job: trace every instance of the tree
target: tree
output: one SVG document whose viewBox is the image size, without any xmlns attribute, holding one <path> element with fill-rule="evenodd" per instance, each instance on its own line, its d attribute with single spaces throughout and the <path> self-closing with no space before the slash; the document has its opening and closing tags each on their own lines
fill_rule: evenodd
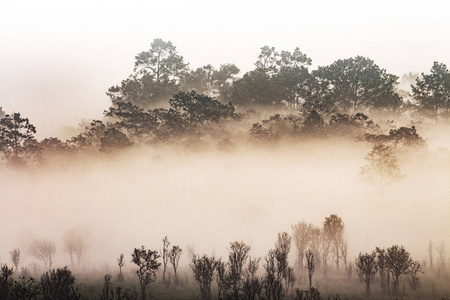
<svg viewBox="0 0 450 300">
<path fill-rule="evenodd" d="M 291 238 L 286 232 L 278 233 L 277 243 L 276 241 L 275 246 L 275 254 L 277 262 L 277 278 L 283 279 L 285 282 L 286 292 L 290 284 L 289 280 L 292 279 L 288 275 L 292 273 L 292 271 L 288 264 L 288 256 L 290 251 L 291 243 Z"/>
<path fill-rule="evenodd" d="M 362 254 L 360 253 L 357 258 L 355 264 L 358 269 L 358 274 L 361 274 L 364 278 L 364 279 L 366 286 L 366 294 L 370 296 L 370 285 L 378 270 L 378 266 L 376 258 L 376 252 L 373 251 L 371 254 L 367 253 L 366 254 Z"/>
<path fill-rule="evenodd" d="M 134 71 L 143 74 L 150 74 L 156 76 L 156 81 L 165 80 L 170 80 L 179 81 L 180 77 L 183 76 L 187 69 L 188 64 L 184 63 L 183 57 L 178 54 L 175 46 L 170 41 L 166 42 L 159 38 L 157 38 L 151 43 L 151 47 L 148 51 L 144 51 L 138 54 L 135 58 L 135 64 Z"/>
<path fill-rule="evenodd" d="M 360 176 L 362 176 L 365 180 L 379 188 L 380 198 L 383 194 L 383 188 L 386 184 L 390 184 L 394 181 L 399 180 L 402 176 L 399 168 L 397 164 L 397 159 L 393 153 L 392 148 L 383 144 L 375 144 L 372 150 L 365 158 L 368 162 L 367 166 L 362 167 L 361 170 Z"/>
<path fill-rule="evenodd" d="M 345 227 L 343 222 L 342 222 L 341 218 L 334 214 L 329 216 L 331 217 L 326 217 L 324 223 L 324 233 L 330 240 L 334 246 L 334 252 L 336 259 L 335 263 L 338 270 L 339 270 L 340 251 L 340 245 L 345 241 L 343 236 Z"/>
<path fill-rule="evenodd" d="M 75 254 L 77 258 L 78 268 L 81 264 L 81 260 L 83 256 L 90 244 L 91 234 L 89 228 L 81 225 L 77 225 L 71 229 L 66 232 L 63 237 L 64 240 L 65 250 L 69 252 L 70 257 L 71 261 L 71 265 L 74 266 L 74 261 L 73 257 Z"/>
<path fill-rule="evenodd" d="M 397 295 L 399 291 L 399 279 L 400 275 L 406 273 L 410 266 L 411 259 L 410 257 L 410 253 L 406 251 L 403 246 L 399 247 L 398 245 L 394 245 L 386 249 L 386 264 L 388 265 L 389 271 L 392 276 L 393 288 L 393 295 Z"/>
<path fill-rule="evenodd" d="M 12 279 L 13 272 L 13 268 L 10 269 L 6 264 L 1 264 L 0 267 L 0 299 L 7 299 L 10 295 L 11 290 L 13 282 Z"/>
<path fill-rule="evenodd" d="M 259 267 L 260 258 L 253 259 L 249 256 L 249 261 L 246 268 L 245 273 L 245 280 L 243 284 L 242 293 L 243 299 L 249 300 L 260 299 L 262 294 L 263 284 L 262 280 L 255 275 Z"/>
<path fill-rule="evenodd" d="M 412 290 L 416 290 L 419 288 L 420 284 L 420 280 L 417 276 L 417 273 L 424 273 L 422 269 L 422 265 L 417 261 L 415 261 L 411 259 L 409 265 L 409 269 L 408 267 L 407 273 L 409 276 L 409 283 Z"/>
<path fill-rule="evenodd" d="M 216 262 L 214 257 L 208 257 L 205 253 L 202 257 L 194 255 L 191 262 L 190 266 L 194 274 L 194 278 L 200 287 L 201 296 L 202 300 L 212 300 L 211 293 L 211 284 L 216 266 Z"/>
<path fill-rule="evenodd" d="M 31 124 L 27 118 L 22 118 L 19 112 L 12 115 L 7 114 L 2 118 L 0 120 L 0 156 L 8 162 L 14 165 L 22 165 L 29 161 L 37 158 L 41 150 L 34 136 L 36 132 L 35 126 Z"/>
<path fill-rule="evenodd" d="M 19 271 L 18 270 L 18 266 L 20 261 L 20 250 L 19 248 L 15 248 L 15 249 L 9 252 L 11 260 L 13 263 L 15 267 L 15 272 Z"/>
<path fill-rule="evenodd" d="M 229 259 L 228 263 L 228 267 L 229 272 L 227 277 L 227 281 L 229 282 L 231 289 L 231 293 L 230 297 L 234 299 L 239 299 L 239 292 L 241 288 L 243 271 L 243 267 L 246 262 L 248 258 L 248 253 L 251 247 L 242 242 L 235 241 L 235 242 L 230 243 L 229 253 L 228 255 Z"/>
<path fill-rule="evenodd" d="M 377 265 L 380 276 L 380 282 L 383 293 L 386 293 L 386 287 L 389 294 L 390 275 L 389 277 L 389 266 L 387 262 L 387 253 L 385 249 L 382 249 L 378 247 L 376 247 L 376 255 Z"/>
<path fill-rule="evenodd" d="M 282 282 L 281 273 L 278 269 L 278 263 L 276 250 L 270 249 L 268 254 L 265 258 L 266 263 L 264 267 L 266 271 L 263 281 L 266 297 L 269 300 L 277 300 L 281 299 L 284 295 L 283 283 Z"/>
<path fill-rule="evenodd" d="M 169 101 L 171 108 L 176 111 L 192 125 L 211 123 L 217 123 L 222 120 L 231 118 L 235 115 L 234 110 L 234 106 L 230 103 L 225 105 L 212 98 L 198 93 L 194 91 L 190 92 L 191 93 L 182 92 L 175 94 Z"/>
<path fill-rule="evenodd" d="M 62 268 L 64 269 L 57 268 L 59 269 L 48 271 L 42 275 L 40 280 L 41 292 L 43 299 L 54 300 L 66 300 L 79 299 L 82 297 L 74 291 L 73 286 L 75 282 L 75 278 L 67 267 Z"/>
<path fill-rule="evenodd" d="M 359 108 L 395 109 L 401 105 L 401 99 L 394 90 L 398 77 L 394 75 L 386 73 L 386 70 L 382 69 L 371 60 L 361 56 L 356 57 L 342 60 L 338 60 L 328 66 L 318 68 L 313 74 L 317 79 L 316 85 L 321 86 L 322 91 L 321 102 L 327 102 L 337 110 L 346 111 L 351 109 L 354 114 Z M 331 101 L 326 100 L 331 98 Z"/>
<path fill-rule="evenodd" d="M 169 258 L 169 259 L 173 267 L 174 271 L 175 280 L 175 284 L 178 284 L 177 270 L 180 258 L 182 253 L 182 249 L 177 245 L 173 247 L 168 254 Z"/>
<path fill-rule="evenodd" d="M 165 236 L 163 240 L 163 248 L 161 252 L 160 250 L 160 256 L 162 257 L 163 263 L 163 282 L 165 282 L 165 276 L 167 264 L 169 260 L 169 247 L 170 243 L 168 240 L 167 236 Z"/>
<path fill-rule="evenodd" d="M 52 267 L 52 258 L 53 256 L 56 252 L 56 247 L 54 242 L 46 239 L 40 240 L 35 239 L 32 242 L 29 249 L 29 253 L 44 263 L 46 269 L 51 269 Z"/>
<path fill-rule="evenodd" d="M 108 128 L 103 134 L 103 135 L 100 139 L 100 145 L 99 150 L 102 152 L 111 152 L 117 150 L 121 150 L 126 148 L 132 145 L 132 144 L 125 134 L 115 128 Z"/>
<path fill-rule="evenodd" d="M 141 289 L 141 299 L 144 300 L 146 299 L 146 289 L 148 285 L 156 280 L 156 272 L 159 268 L 161 264 L 157 262 L 157 261 L 160 256 L 157 251 L 148 250 L 147 251 L 143 245 L 140 249 L 135 248 L 132 254 L 132 262 L 138 266 L 138 270 L 135 271 L 138 277 Z"/>
<path fill-rule="evenodd" d="M 288 106 L 293 108 L 297 108 L 301 102 L 305 101 L 312 93 L 311 88 L 312 79 L 307 67 L 311 65 L 312 60 L 297 47 L 292 53 L 288 51 L 282 51 L 276 65 L 279 65 L 279 71 L 276 77 L 282 85 Z"/>
<path fill-rule="evenodd" d="M 122 252 L 119 256 L 119 259 L 118 257 L 117 261 L 119 268 L 118 282 L 119 281 L 123 281 L 123 275 L 121 271 L 121 270 L 125 263 L 124 258 L 124 256 Z"/>
<path fill-rule="evenodd" d="M 111 282 L 112 275 L 110 274 L 106 274 L 104 277 L 104 282 L 102 294 L 100 298 L 100 300 L 114 300 L 114 291 L 112 287 Z"/>
<path fill-rule="evenodd" d="M 433 270 L 433 244 L 431 240 L 430 240 L 428 248 L 429 257 L 430 265 L 430 269 Z"/>
<path fill-rule="evenodd" d="M 309 287 L 310 291 L 312 287 L 312 277 L 314 273 L 315 267 L 315 257 L 313 253 L 309 250 L 305 252 L 305 254 L 307 262 L 308 275 L 309 279 Z"/>
<path fill-rule="evenodd" d="M 446 113 L 446 118 L 448 119 L 450 111 L 450 73 L 445 64 L 437 62 L 434 62 L 429 74 L 422 73 L 422 77 L 417 77 L 415 86 L 412 86 L 413 97 L 420 103 L 420 108 L 434 116 L 437 123 L 438 117 L 438 113 L 441 111 Z"/>
</svg>

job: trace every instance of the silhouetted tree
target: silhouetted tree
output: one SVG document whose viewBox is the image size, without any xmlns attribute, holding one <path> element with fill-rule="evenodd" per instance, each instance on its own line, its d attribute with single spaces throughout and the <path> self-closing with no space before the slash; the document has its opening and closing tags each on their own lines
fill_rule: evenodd
<svg viewBox="0 0 450 300">
<path fill-rule="evenodd" d="M 160 256 L 162 257 L 163 263 L 163 282 L 165 282 L 165 277 L 167 264 L 169 261 L 169 247 L 170 243 L 168 240 L 167 236 L 165 236 L 163 240 L 163 247 L 161 251 L 160 252 Z"/>
<path fill-rule="evenodd" d="M 266 298 L 269 300 L 279 300 L 284 296 L 284 292 L 281 274 L 278 269 L 278 265 L 277 256 L 276 250 L 269 250 L 268 254 L 265 258 L 266 263 L 264 267 L 266 271 L 263 281 L 265 292 Z"/>
<path fill-rule="evenodd" d="M 228 297 L 235 299 L 239 299 L 239 294 L 242 284 L 243 268 L 248 258 L 248 252 L 250 251 L 250 247 L 243 242 L 238 242 L 237 241 L 230 243 L 230 246 L 228 256 L 229 257 L 228 264 L 228 268 L 229 272 L 227 276 L 227 280 L 231 288 L 231 295 Z"/>
<path fill-rule="evenodd" d="M 104 277 L 104 282 L 102 294 L 100 299 L 103 300 L 114 300 L 114 291 L 112 287 L 111 280 L 112 276 L 110 274 L 106 274 Z"/>
<path fill-rule="evenodd" d="M 184 63 L 183 57 L 178 54 L 175 46 L 170 41 L 166 42 L 158 38 L 151 43 L 151 47 L 148 51 L 144 51 L 138 54 L 135 58 L 136 59 L 135 64 L 134 71 L 143 74 L 150 74 L 156 77 L 156 81 L 165 80 L 179 81 L 186 71 L 188 64 Z"/>
<path fill-rule="evenodd" d="M 2 118 L 0 118 L 0 156 L 8 162 L 14 165 L 24 165 L 27 161 L 31 161 L 37 159 L 40 153 L 41 149 L 38 145 L 38 143 L 35 138 L 36 128 L 29 122 L 28 118 L 22 118 L 19 112 L 12 115 L 7 114 Z"/>
<path fill-rule="evenodd" d="M 19 248 L 15 248 L 15 249 L 9 252 L 11 260 L 13 263 L 15 267 L 15 272 L 17 272 L 19 263 L 20 261 L 20 250 Z"/>
<path fill-rule="evenodd" d="M 308 273 L 309 281 L 309 287 L 310 291 L 312 287 L 312 277 L 314 273 L 315 269 L 315 257 L 313 253 L 309 250 L 305 253 L 307 264 Z"/>
<path fill-rule="evenodd" d="M 125 263 L 124 259 L 124 255 L 122 253 L 119 255 L 119 259 L 118 257 L 117 261 L 119 268 L 118 282 L 119 281 L 123 281 L 124 277 L 123 279 L 123 274 L 121 270 Z"/>
<path fill-rule="evenodd" d="M 40 280 L 41 292 L 44 299 L 53 300 L 64 300 L 81 299 L 80 295 L 74 290 L 73 286 L 75 282 L 75 278 L 67 267 L 62 268 L 64 269 L 57 268 L 59 269 L 48 271 L 42 275 Z"/>
<path fill-rule="evenodd" d="M 320 293 L 317 289 L 313 288 L 312 288 L 308 291 L 297 289 L 296 288 L 296 293 L 295 300 L 323 300 L 323 299 L 320 294 Z"/>
<path fill-rule="evenodd" d="M 341 256 L 340 251 L 340 246 L 344 241 L 344 236 L 343 236 L 345 228 L 341 218 L 334 214 L 333 214 L 325 218 L 324 225 L 324 234 L 329 238 L 332 243 L 334 247 L 333 251 L 335 255 L 336 259 L 335 263 L 338 270 L 339 270 L 339 261 Z"/>
<path fill-rule="evenodd" d="M 393 288 L 393 295 L 397 295 L 399 291 L 399 277 L 407 271 L 410 265 L 411 258 L 410 257 L 410 253 L 406 251 L 403 246 L 399 247 L 398 245 L 394 245 L 386 249 L 386 262 L 389 268 L 389 271 L 392 276 Z"/>
<path fill-rule="evenodd" d="M 175 280 L 175 284 L 179 284 L 178 283 L 177 271 L 180 258 L 182 253 L 182 249 L 177 245 L 175 246 L 173 246 L 168 255 L 170 261 L 173 267 L 174 271 Z"/>
<path fill-rule="evenodd" d="M 358 269 L 358 273 L 362 275 L 364 279 L 366 286 L 366 294 L 370 296 L 370 285 L 374 277 L 378 270 L 378 265 L 376 259 L 376 252 L 372 252 L 371 254 L 367 253 L 366 254 L 362 254 L 360 253 L 357 258 L 355 264 Z"/>
<path fill-rule="evenodd" d="M 0 299 L 9 299 L 13 282 L 12 277 L 13 272 L 13 268 L 10 269 L 6 264 L 2 264 L 1 266 L 0 273 Z"/>
<path fill-rule="evenodd" d="M 144 300 L 146 299 L 146 287 L 152 282 L 156 281 L 156 272 L 159 268 L 161 264 L 156 261 L 161 256 L 156 252 L 158 251 L 146 250 L 143 245 L 140 249 L 136 248 L 132 254 L 132 262 L 138 266 L 138 270 L 136 272 L 140 283 L 141 291 L 141 299 Z"/>
<path fill-rule="evenodd" d="M 23 300 L 32 300 L 37 299 L 37 297 L 40 293 L 40 288 L 39 284 L 35 279 L 28 276 L 22 276 L 17 279 L 19 280 L 14 280 L 11 290 L 11 297 L 12 299 Z"/>
<path fill-rule="evenodd" d="M 387 263 L 387 253 L 385 249 L 382 249 L 378 247 L 376 247 L 376 255 L 378 271 L 380 275 L 380 282 L 383 293 L 389 292 L 390 277 L 389 276 L 389 266 Z"/>
<path fill-rule="evenodd" d="M 216 262 L 214 257 L 209 257 L 205 254 L 201 257 L 194 255 L 191 262 L 190 266 L 194 273 L 194 278 L 200 287 L 201 295 L 202 300 L 211 300 L 211 283 L 213 279 L 214 271 L 216 267 Z"/>
<path fill-rule="evenodd" d="M 40 240 L 35 239 L 32 242 L 29 249 L 29 253 L 44 263 L 46 269 L 51 269 L 52 267 L 52 258 L 53 256 L 56 252 L 56 247 L 54 242 L 46 239 Z"/>
<path fill-rule="evenodd" d="M 438 254 L 437 261 L 438 269 L 437 271 L 439 276 L 443 276 L 445 274 L 446 262 L 446 253 L 445 244 L 443 243 L 442 242 L 436 250 Z"/>
<path fill-rule="evenodd" d="M 430 112 L 437 122 L 439 110 L 445 113 L 446 118 L 449 118 L 450 106 L 450 73 L 445 64 L 437 62 L 434 62 L 429 74 L 422 73 L 422 77 L 417 77 L 415 86 L 412 86 L 413 97 L 420 103 L 420 107 L 426 112 Z"/>
<path fill-rule="evenodd" d="M 409 265 L 409 269 L 408 267 L 407 273 L 409 276 L 409 283 L 412 290 L 417 290 L 420 286 L 420 280 L 417 276 L 417 273 L 424 273 L 422 269 L 422 265 L 417 261 L 415 261 L 411 259 Z"/>
<path fill-rule="evenodd" d="M 318 68 L 313 74 L 318 80 L 318 84 L 324 85 L 323 94 L 321 97 L 321 101 L 333 106 L 336 110 L 345 111 L 351 109 L 353 113 L 362 108 L 395 109 L 399 107 L 401 103 L 401 99 L 394 90 L 398 77 L 394 75 L 386 73 L 386 70 L 382 69 L 371 60 L 362 56 L 358 56 L 353 58 L 338 60 L 328 66 Z M 327 98 L 332 100 L 327 102 Z"/>
<path fill-rule="evenodd" d="M 261 299 L 261 296 L 263 287 L 263 283 L 260 278 L 255 275 L 259 267 L 259 263 L 260 259 L 259 258 L 255 259 L 251 259 L 249 256 L 249 262 L 245 271 L 245 278 L 242 289 L 242 298 L 248 300 L 252 300 Z"/>
</svg>

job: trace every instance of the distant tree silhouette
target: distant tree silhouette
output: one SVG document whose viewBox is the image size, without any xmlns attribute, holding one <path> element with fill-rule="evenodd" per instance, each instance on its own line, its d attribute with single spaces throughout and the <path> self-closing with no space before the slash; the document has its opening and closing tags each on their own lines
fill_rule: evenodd
<svg viewBox="0 0 450 300">
<path fill-rule="evenodd" d="M 180 258 L 182 253 L 182 249 L 177 245 L 175 246 L 173 246 L 168 255 L 170 261 L 173 267 L 174 271 L 175 280 L 175 284 L 178 284 L 178 280 L 177 271 Z"/>
<path fill-rule="evenodd" d="M 392 275 L 393 289 L 392 291 L 394 295 L 398 295 L 399 289 L 399 276 L 407 272 L 409 268 L 411 260 L 409 251 L 408 253 L 403 246 L 394 245 L 386 249 L 386 263 L 388 266 L 390 274 Z"/>
<path fill-rule="evenodd" d="M 360 175 L 368 182 L 378 187 L 379 191 L 380 197 L 382 197 L 385 185 L 393 182 L 394 181 L 399 180 L 402 176 L 399 168 L 397 164 L 397 159 L 394 154 L 391 147 L 381 144 L 375 144 L 371 152 L 369 152 L 365 158 L 368 162 L 367 166 L 362 167 Z"/>
<path fill-rule="evenodd" d="M 324 225 L 324 233 L 330 240 L 334 247 L 333 251 L 335 255 L 336 259 L 335 263 L 338 270 L 339 270 L 339 262 L 342 256 L 341 251 L 340 253 L 341 246 L 344 242 L 344 235 L 343 237 L 345 227 L 343 222 L 341 218 L 334 214 L 333 214 L 325 218 Z"/>
<path fill-rule="evenodd" d="M 378 265 L 376 259 L 376 252 L 372 252 L 371 254 L 367 253 L 366 254 L 362 254 L 360 253 L 356 259 L 356 260 L 355 264 L 358 269 L 358 273 L 362 275 L 364 279 L 364 281 L 366 285 L 366 294 L 369 295 L 371 294 L 370 290 L 370 286 L 373 279 L 378 270 Z"/>
<path fill-rule="evenodd" d="M 205 253 L 202 257 L 195 255 L 193 256 L 192 261 L 190 265 L 193 272 L 195 281 L 200 285 L 201 299 L 203 300 L 212 300 L 211 291 L 211 283 L 213 279 L 214 273 L 216 266 L 216 262 L 214 257 L 208 257 Z"/>
<path fill-rule="evenodd" d="M 160 252 L 160 256 L 162 257 L 163 263 L 163 281 L 164 283 L 166 279 L 165 278 L 167 264 L 169 261 L 169 247 L 170 243 L 166 235 L 162 241 L 163 243 L 163 247 L 161 251 Z"/>
<path fill-rule="evenodd" d="M 15 272 L 19 271 L 18 270 L 18 266 L 20 261 L 20 250 L 19 248 L 15 248 L 15 249 L 9 252 L 11 260 L 13 263 L 15 267 Z"/>
<path fill-rule="evenodd" d="M 309 250 L 305 253 L 307 264 L 308 273 L 309 281 L 309 289 L 313 288 L 312 287 L 312 277 L 314 273 L 315 269 L 315 257 L 313 253 Z"/>
<path fill-rule="evenodd" d="M 52 267 L 52 260 L 53 256 L 56 252 L 56 247 L 54 242 L 46 239 L 40 240 L 35 239 L 32 242 L 29 249 L 29 253 L 33 256 L 40 260 L 44 263 L 46 269 L 51 269 Z"/>
</svg>

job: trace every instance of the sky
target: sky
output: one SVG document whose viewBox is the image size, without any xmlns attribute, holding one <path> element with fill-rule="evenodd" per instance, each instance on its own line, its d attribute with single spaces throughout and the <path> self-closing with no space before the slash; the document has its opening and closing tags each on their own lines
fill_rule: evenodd
<svg viewBox="0 0 450 300">
<path fill-rule="evenodd" d="M 424 1 L 360 1 L 346 0 L 340 1 L 322 0 L 238 1 L 188 0 L 156 1 L 110 1 L 0 0 L 0 106 L 8 113 L 19 112 L 36 126 L 38 139 L 53 136 L 61 136 L 62 127 L 77 127 L 81 120 L 99 119 L 110 103 L 105 93 L 109 87 L 118 84 L 132 73 L 135 54 L 148 50 L 154 38 L 170 40 L 193 69 L 208 64 L 218 67 L 222 63 L 235 63 L 243 73 L 252 69 L 261 47 L 265 45 L 273 46 L 278 50 L 293 50 L 296 46 L 313 59 L 313 68 L 329 64 L 336 60 L 361 55 L 371 58 L 381 67 L 398 76 L 411 71 L 427 73 L 435 60 L 450 65 L 450 2 L 434 0 Z"/>
</svg>

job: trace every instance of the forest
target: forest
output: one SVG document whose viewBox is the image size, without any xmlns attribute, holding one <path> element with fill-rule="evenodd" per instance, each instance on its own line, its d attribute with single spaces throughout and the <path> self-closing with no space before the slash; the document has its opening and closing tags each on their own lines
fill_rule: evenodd
<svg viewBox="0 0 450 300">
<path fill-rule="evenodd" d="M 235 64 L 207 65 L 193 70 L 170 41 L 154 39 L 149 49 L 137 54 L 129 76 L 106 91 L 111 103 L 101 120 L 82 121 L 70 138 L 48 137 L 38 141 L 35 136 L 38 129 L 27 117 L 0 107 L 0 194 L 1 200 L 0 299 L 362 299 L 448 299 L 450 294 L 445 242 L 449 242 L 450 181 L 450 72 L 444 63 L 430 61 L 430 72 L 420 74 L 411 72 L 400 77 L 389 73 L 367 57 L 359 56 L 339 60 L 312 70 L 312 59 L 299 49 L 280 51 L 267 45 L 261 48 L 253 69 L 243 74 Z"/>
</svg>

